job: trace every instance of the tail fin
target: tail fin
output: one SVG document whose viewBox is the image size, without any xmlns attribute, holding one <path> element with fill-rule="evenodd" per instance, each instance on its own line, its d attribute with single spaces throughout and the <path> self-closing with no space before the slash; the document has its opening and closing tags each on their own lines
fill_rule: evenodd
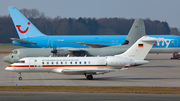
<svg viewBox="0 0 180 101">
<path fill-rule="evenodd" d="M 144 59 L 152 47 L 154 43 L 158 40 L 157 38 L 147 37 L 149 36 L 144 36 L 142 37 L 135 43 L 125 52 L 122 54 L 116 55 L 114 56 L 119 56 L 126 57 L 139 60 L 144 60 Z"/>
<path fill-rule="evenodd" d="M 137 40 L 143 36 L 147 36 L 146 35 L 145 27 L 143 19 L 139 18 L 137 18 L 134 22 L 130 30 L 126 39 L 122 45 L 130 45 L 130 46 L 134 44 Z"/>
<path fill-rule="evenodd" d="M 42 36 L 46 36 L 38 30 L 23 14 L 15 7 L 8 7 L 8 9 L 14 24 L 20 39 L 28 38 L 33 37 Z"/>
</svg>

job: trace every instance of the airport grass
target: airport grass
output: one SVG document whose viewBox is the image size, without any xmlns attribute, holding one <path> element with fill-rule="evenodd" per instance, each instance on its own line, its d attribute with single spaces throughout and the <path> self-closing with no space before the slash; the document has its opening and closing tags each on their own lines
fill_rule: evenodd
<svg viewBox="0 0 180 101">
<path fill-rule="evenodd" d="M 0 43 L 0 46 L 16 46 L 14 44 L 8 43 Z"/>
<path fill-rule="evenodd" d="M 0 44 L 0 54 L 8 54 L 13 50 L 19 48 L 23 48 L 21 46 L 17 46 L 12 44 Z"/>
<path fill-rule="evenodd" d="M 13 49 L 0 49 L 0 54 L 10 54 Z"/>
<path fill-rule="evenodd" d="M 132 86 L 122 86 L 108 87 L 92 86 L 16 86 L 0 86 L 0 91 L 27 91 L 44 92 L 68 92 L 85 93 L 123 93 L 140 94 L 178 94 L 179 96 L 180 92 L 180 87 L 148 87 Z"/>
</svg>

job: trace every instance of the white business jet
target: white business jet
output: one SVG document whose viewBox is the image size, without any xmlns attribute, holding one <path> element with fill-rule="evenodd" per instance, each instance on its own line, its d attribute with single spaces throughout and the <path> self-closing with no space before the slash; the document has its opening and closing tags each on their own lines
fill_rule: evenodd
<svg viewBox="0 0 180 101">
<path fill-rule="evenodd" d="M 93 76 L 91 75 L 105 74 L 105 73 L 128 69 L 129 66 L 136 66 L 148 63 L 150 62 L 145 60 L 144 59 L 152 47 L 153 45 L 158 39 L 146 36 L 143 36 L 135 43 L 125 52 L 123 54 L 119 54 L 114 56 L 98 57 L 29 57 L 20 59 L 18 62 L 12 64 L 5 68 L 5 70 L 14 72 L 18 72 L 20 75 L 19 80 L 22 80 L 21 73 L 22 72 L 50 72 L 63 74 L 72 75 L 85 75 L 88 80 L 92 80 Z"/>
</svg>

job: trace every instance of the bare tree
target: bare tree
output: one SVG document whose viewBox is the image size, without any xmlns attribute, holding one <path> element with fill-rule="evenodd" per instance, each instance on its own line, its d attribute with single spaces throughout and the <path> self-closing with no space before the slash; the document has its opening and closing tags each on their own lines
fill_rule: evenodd
<svg viewBox="0 0 180 101">
<path fill-rule="evenodd" d="M 45 16 L 43 12 L 40 12 L 36 9 L 22 9 L 20 10 L 22 14 L 28 18 L 45 18 Z"/>
</svg>

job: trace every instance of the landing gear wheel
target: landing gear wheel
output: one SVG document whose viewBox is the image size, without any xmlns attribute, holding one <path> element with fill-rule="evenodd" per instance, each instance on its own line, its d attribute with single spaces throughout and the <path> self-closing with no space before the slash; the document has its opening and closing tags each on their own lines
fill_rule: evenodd
<svg viewBox="0 0 180 101">
<path fill-rule="evenodd" d="M 19 77 L 19 80 L 22 80 L 22 77 Z"/>
<path fill-rule="evenodd" d="M 88 75 L 85 77 L 89 80 L 92 80 L 93 78 L 93 76 L 92 75 Z"/>
<path fill-rule="evenodd" d="M 22 80 L 21 73 L 20 71 L 19 74 L 19 78 L 17 79 Z"/>
</svg>

